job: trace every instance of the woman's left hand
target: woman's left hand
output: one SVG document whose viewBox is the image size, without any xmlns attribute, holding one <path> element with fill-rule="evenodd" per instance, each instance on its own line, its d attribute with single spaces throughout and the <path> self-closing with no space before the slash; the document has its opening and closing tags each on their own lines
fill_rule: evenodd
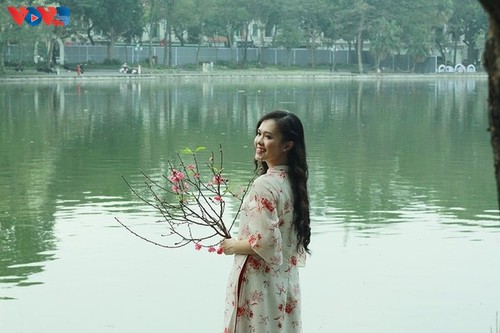
<svg viewBox="0 0 500 333">
<path fill-rule="evenodd" d="M 226 238 L 221 241 L 220 246 L 223 250 L 225 255 L 231 255 L 235 254 L 234 246 L 236 242 L 236 240 L 232 238 Z"/>
<path fill-rule="evenodd" d="M 220 244 L 220 246 L 223 250 L 225 255 L 241 254 L 246 255 L 255 253 L 247 240 L 237 240 L 233 238 L 228 238 L 230 239 L 224 239 Z"/>
</svg>

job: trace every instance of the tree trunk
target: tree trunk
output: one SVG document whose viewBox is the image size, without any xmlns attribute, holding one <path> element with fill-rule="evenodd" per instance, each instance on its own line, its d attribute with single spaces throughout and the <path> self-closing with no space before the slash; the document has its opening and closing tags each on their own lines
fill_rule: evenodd
<svg viewBox="0 0 500 333">
<path fill-rule="evenodd" d="M 111 28 L 108 38 L 109 38 L 109 41 L 107 45 L 107 57 L 108 61 L 112 61 L 114 57 L 114 50 L 117 38 L 117 37 L 113 28 Z"/>
<path fill-rule="evenodd" d="M 148 48 L 149 60 L 149 65 L 150 69 L 152 69 L 154 64 L 153 51 L 152 39 L 152 35 L 150 31 L 149 36 Z"/>
<path fill-rule="evenodd" d="M 202 41 L 203 35 L 201 32 L 198 37 L 198 42 L 196 50 L 195 59 L 196 66 L 199 66 L 199 56 L 201 48 Z M 200 31 L 202 31 L 201 29 Z"/>
<path fill-rule="evenodd" d="M 114 49 L 116 41 L 115 42 L 115 37 L 110 36 L 109 41 L 107 45 L 107 57 L 108 61 L 112 61 L 114 57 Z"/>
<path fill-rule="evenodd" d="M 267 22 L 265 23 L 260 23 L 259 30 L 260 28 L 260 37 L 259 35 L 260 41 L 258 51 L 258 65 L 259 67 L 263 67 L 263 49 L 265 42 L 265 35 Z"/>
<path fill-rule="evenodd" d="M 244 42 L 243 59 L 242 66 L 245 67 L 247 62 L 247 57 L 248 57 L 247 53 L 248 49 L 248 44 L 249 38 L 248 40 L 249 28 L 249 22 L 245 22 L 244 32 L 245 36 Z"/>
<path fill-rule="evenodd" d="M 458 42 L 459 41 L 455 40 L 454 47 L 453 63 L 453 65 L 454 67 L 457 63 L 457 54 Z"/>
<path fill-rule="evenodd" d="M 493 150 L 494 162 L 494 169 L 497 187 L 497 200 L 500 208 L 500 2 L 497 0 L 479 0 L 489 14 L 489 34 L 485 45 L 484 58 L 485 65 L 489 78 L 488 82 L 489 84 L 488 109 L 489 117 L 489 129 L 491 136 L 491 142 Z"/>
<path fill-rule="evenodd" d="M 0 42 L 0 74 L 4 74 L 5 72 L 4 60 L 5 46 L 6 42 Z"/>
<path fill-rule="evenodd" d="M 352 55 L 351 56 L 352 45 L 351 41 L 348 41 L 348 45 L 347 60 L 347 65 L 350 65 L 351 64 L 350 59 Z"/>
<path fill-rule="evenodd" d="M 357 37 L 357 48 L 358 64 L 359 74 L 363 74 L 363 68 L 362 51 L 363 46 L 362 39 L 362 35 L 360 32 Z"/>
<path fill-rule="evenodd" d="M 95 45 L 95 42 L 93 38 L 92 33 L 93 25 L 92 25 L 88 27 L 86 31 L 87 35 L 88 38 L 91 45 Z"/>
<path fill-rule="evenodd" d="M 309 41 L 308 45 L 309 47 L 311 59 L 311 68 L 315 68 L 316 66 L 316 38 L 317 34 L 315 30 L 314 29 L 310 29 L 308 33 Z"/>
<path fill-rule="evenodd" d="M 48 41 L 47 46 L 46 62 L 46 66 L 49 68 L 51 68 L 53 63 L 53 56 L 55 41 L 55 39 L 51 37 Z"/>
</svg>

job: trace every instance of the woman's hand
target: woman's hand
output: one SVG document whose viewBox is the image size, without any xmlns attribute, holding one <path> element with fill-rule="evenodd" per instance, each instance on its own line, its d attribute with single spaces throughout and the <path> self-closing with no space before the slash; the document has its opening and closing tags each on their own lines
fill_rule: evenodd
<svg viewBox="0 0 500 333">
<path fill-rule="evenodd" d="M 220 247 L 223 248 L 224 254 L 228 255 L 241 254 L 251 254 L 255 253 L 247 240 L 238 240 L 231 238 L 227 239 L 225 239 L 220 243 Z"/>
<path fill-rule="evenodd" d="M 231 238 L 227 238 L 221 241 L 223 242 L 220 243 L 220 247 L 222 247 L 225 255 L 231 255 L 235 254 L 234 249 L 234 244 L 236 241 L 235 239 Z"/>
</svg>

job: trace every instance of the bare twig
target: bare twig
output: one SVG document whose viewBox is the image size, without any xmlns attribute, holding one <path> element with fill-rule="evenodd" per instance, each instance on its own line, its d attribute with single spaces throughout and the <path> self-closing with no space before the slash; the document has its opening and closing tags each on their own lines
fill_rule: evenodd
<svg viewBox="0 0 500 333">
<path fill-rule="evenodd" d="M 206 148 L 200 147 L 194 150 L 187 148 L 177 153 L 178 164 L 168 161 L 168 175 L 162 175 L 161 180 L 156 180 L 145 173 L 141 172 L 145 179 L 144 183 L 149 195 L 145 196 L 132 186 L 128 180 L 122 177 L 132 193 L 148 206 L 152 208 L 162 216 L 162 220 L 157 222 L 166 222 L 168 232 L 161 236 L 177 238 L 174 242 L 163 244 L 149 239 L 133 230 L 117 218 L 115 219 L 132 234 L 152 244 L 166 248 L 177 248 L 193 243 L 198 247 L 212 247 L 217 244 L 220 238 L 231 238 L 231 231 L 241 211 L 244 197 L 251 185 L 251 181 L 243 188 L 240 196 L 230 188 L 229 181 L 223 174 L 224 170 L 223 166 L 224 160 L 222 145 L 220 145 L 217 160 L 213 151 L 205 164 L 199 164 L 197 153 Z M 237 211 L 230 224 L 226 225 L 223 219 L 227 198 L 237 201 Z M 209 181 L 203 181 L 200 172 L 204 169 L 208 169 Z M 217 236 L 217 241 L 210 244 L 203 243 Z M 187 163 L 182 155 L 189 155 L 191 163 Z"/>
</svg>

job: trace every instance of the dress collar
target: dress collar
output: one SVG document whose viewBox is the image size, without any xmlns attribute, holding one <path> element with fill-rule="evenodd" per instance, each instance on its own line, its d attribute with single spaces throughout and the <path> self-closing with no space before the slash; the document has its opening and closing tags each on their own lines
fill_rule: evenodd
<svg viewBox="0 0 500 333">
<path fill-rule="evenodd" d="M 281 171 L 288 172 L 289 170 L 289 166 L 287 165 L 276 165 L 278 166 L 270 167 L 267 171 L 267 173 L 270 174 L 274 173 L 278 173 L 283 172 Z"/>
</svg>

